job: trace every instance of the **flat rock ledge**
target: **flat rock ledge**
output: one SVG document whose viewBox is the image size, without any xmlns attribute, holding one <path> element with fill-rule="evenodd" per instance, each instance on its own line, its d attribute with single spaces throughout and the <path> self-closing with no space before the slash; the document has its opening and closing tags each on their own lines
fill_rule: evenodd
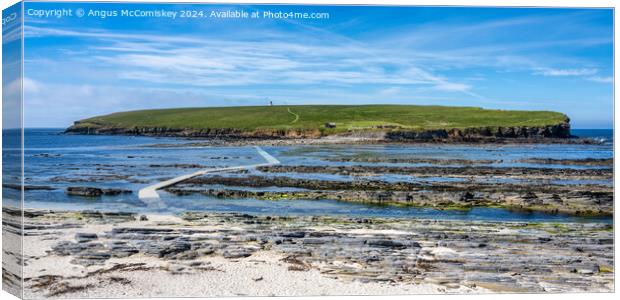
<svg viewBox="0 0 620 300">
<path fill-rule="evenodd" d="M 613 187 L 587 184 L 581 185 L 554 185 L 550 184 L 512 183 L 478 182 L 469 180 L 457 182 L 405 181 L 391 182 L 380 180 L 336 180 L 306 179 L 282 176 L 262 175 L 227 176 L 215 175 L 193 178 L 164 190 L 175 195 L 201 194 L 209 197 L 228 198 L 253 198 L 265 200 L 293 199 L 316 200 L 333 200 L 386 205 L 384 204 L 445 209 L 470 209 L 474 207 L 497 207 L 516 210 L 585 216 L 613 216 Z M 426 170 L 430 174 L 447 168 L 426 168 L 418 170 L 400 168 L 394 169 L 383 167 L 343 167 L 277 166 L 272 168 L 260 168 L 265 172 L 280 171 L 292 171 L 302 173 L 321 172 L 319 173 L 351 174 L 355 172 L 410 172 L 420 172 Z M 537 171 L 527 170 L 528 177 L 535 178 L 548 177 L 571 178 L 562 174 L 569 174 L 573 176 L 589 176 L 603 178 L 611 174 L 611 170 L 598 170 L 579 172 L 562 171 L 558 172 Z M 484 168 L 457 169 L 459 176 L 466 177 L 483 175 L 493 177 L 493 172 L 484 173 Z M 518 170 L 514 173 L 502 170 L 501 176 L 509 177 L 513 174 L 523 174 L 523 170 Z M 284 189 L 279 191 L 270 190 L 271 186 Z M 474 175 L 477 170 L 482 170 L 478 175 Z M 257 190 L 248 190 L 248 186 Z"/>
</svg>

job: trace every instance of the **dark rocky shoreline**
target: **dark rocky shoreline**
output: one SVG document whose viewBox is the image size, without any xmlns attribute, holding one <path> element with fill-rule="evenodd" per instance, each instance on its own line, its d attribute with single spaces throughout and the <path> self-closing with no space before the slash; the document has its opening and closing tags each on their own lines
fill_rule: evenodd
<svg viewBox="0 0 620 300">
<path fill-rule="evenodd" d="M 145 145 L 144 148 L 164 148 L 187 147 L 246 146 L 297 146 L 320 145 L 425 145 L 513 145 L 552 144 L 585 145 L 600 145 L 605 142 L 589 138 L 582 138 L 574 136 L 570 138 L 546 138 L 542 139 L 518 138 L 495 138 L 472 140 L 426 140 L 390 141 L 375 137 L 362 137 L 331 136 L 322 138 L 297 138 L 293 139 L 289 138 L 224 138 L 220 137 L 205 139 L 207 138 L 179 137 L 186 140 L 186 143 L 168 143 Z"/>
<path fill-rule="evenodd" d="M 358 138 L 366 142 L 373 141 L 380 143 L 414 143 L 418 142 L 431 143 L 560 143 L 575 142 L 570 133 L 570 125 L 568 120 L 560 124 L 536 127 L 529 126 L 515 127 L 491 127 L 415 130 L 374 128 L 367 130 L 353 130 L 335 135 L 326 135 L 319 130 L 311 129 L 262 129 L 251 131 L 232 128 L 207 128 L 203 129 L 181 128 L 151 127 L 139 127 L 127 128 L 104 125 L 83 126 L 78 122 L 65 130 L 64 134 L 99 135 L 126 135 L 137 136 L 215 139 L 221 143 L 236 143 L 244 141 L 248 143 L 273 143 L 290 141 L 309 140 L 322 141 L 332 143 L 334 139 L 343 138 L 343 143 L 352 142 L 351 138 Z M 589 140 L 581 140 L 580 143 L 596 142 Z"/>
</svg>

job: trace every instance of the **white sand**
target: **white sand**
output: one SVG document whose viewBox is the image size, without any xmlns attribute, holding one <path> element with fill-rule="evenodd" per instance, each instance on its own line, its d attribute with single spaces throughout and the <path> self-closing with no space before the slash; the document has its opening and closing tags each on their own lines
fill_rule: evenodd
<svg viewBox="0 0 620 300">
<path fill-rule="evenodd" d="M 89 232 L 101 234 L 112 229 L 114 225 L 100 225 L 91 224 L 82 228 L 53 230 L 57 235 L 25 236 L 24 247 L 26 260 L 25 277 L 37 277 L 43 275 L 60 275 L 64 277 L 63 282 L 71 286 L 82 287 L 88 285 L 88 288 L 62 294 L 57 297 L 202 297 L 246 295 L 251 296 L 349 295 L 388 295 L 450 293 L 481 293 L 487 290 L 462 287 L 452 289 L 429 283 L 418 284 L 363 282 L 331 278 L 321 275 L 318 270 L 302 271 L 291 271 L 288 264 L 280 261 L 283 257 L 274 251 L 260 251 L 247 258 L 231 260 L 219 256 L 205 257 L 192 261 L 167 261 L 148 256 L 136 255 L 126 258 L 114 258 L 107 261 L 105 265 L 86 267 L 70 264 L 71 258 L 47 254 L 53 245 L 62 240 L 72 240 L 76 232 Z M 85 277 L 89 272 L 111 268 L 114 264 L 146 263 L 150 270 L 127 271 L 117 271 Z M 131 222 L 118 224 L 124 226 L 143 226 L 160 221 L 171 222 L 181 222 L 178 218 L 171 216 L 151 215 L 148 222 Z M 25 298 L 39 298 L 47 296 L 48 290 L 29 289 L 26 283 Z M 202 270 L 189 266 L 193 262 L 202 262 L 202 265 L 216 270 Z"/>
<path fill-rule="evenodd" d="M 203 297 L 226 296 L 290 296 L 313 295 L 382 295 L 452 293 L 470 293 L 474 290 L 466 288 L 450 289 L 432 284 L 400 284 L 366 283 L 333 279 L 322 276 L 317 270 L 304 271 L 289 271 L 286 265 L 279 261 L 280 257 L 274 253 L 262 252 L 250 257 L 236 261 L 227 260 L 223 258 L 214 258 L 208 260 L 217 271 L 192 272 L 185 274 L 172 275 L 167 271 L 146 271 L 120 272 L 86 280 L 70 280 L 75 284 L 95 283 L 105 281 L 105 277 L 114 276 L 128 279 L 131 283 L 126 285 L 110 283 L 82 291 L 61 295 L 65 297 L 171 297 L 176 296 Z M 140 261 L 145 262 L 153 260 L 152 258 L 141 257 Z M 135 262 L 136 258 L 130 260 Z"/>
</svg>

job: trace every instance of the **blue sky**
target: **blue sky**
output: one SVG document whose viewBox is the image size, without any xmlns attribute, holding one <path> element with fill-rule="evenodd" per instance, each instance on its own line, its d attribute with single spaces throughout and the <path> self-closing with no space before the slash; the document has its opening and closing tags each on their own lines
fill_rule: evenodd
<svg viewBox="0 0 620 300">
<path fill-rule="evenodd" d="M 22 57 L 21 38 L 21 5 L 14 5 L 2 11 L 2 18 L 5 23 L 2 27 L 2 74 L 3 78 L 2 87 L 2 125 L 4 129 L 12 129 L 21 127 L 21 64 Z"/>
<path fill-rule="evenodd" d="M 560 111 L 570 116 L 574 128 L 611 128 L 613 123 L 613 15 L 611 10 L 595 9 L 448 8 L 444 7 L 377 7 L 180 5 L 27 3 L 26 9 L 83 9 L 87 10 L 156 9 L 180 10 L 185 9 L 266 11 L 329 12 L 329 20 L 235 19 L 170 19 L 117 17 L 104 19 L 95 17 L 41 18 L 25 15 L 25 115 L 27 127 L 64 127 L 79 119 L 118 111 L 151 108 L 247 105 L 265 105 L 269 100 L 277 104 L 365 104 L 376 103 L 478 106 L 487 108 Z"/>
</svg>

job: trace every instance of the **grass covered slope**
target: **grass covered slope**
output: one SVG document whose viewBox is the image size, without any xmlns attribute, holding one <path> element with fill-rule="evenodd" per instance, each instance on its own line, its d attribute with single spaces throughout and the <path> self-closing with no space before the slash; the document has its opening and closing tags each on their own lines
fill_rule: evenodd
<svg viewBox="0 0 620 300">
<path fill-rule="evenodd" d="M 405 105 L 305 105 L 303 106 L 255 106 L 165 109 L 122 112 L 80 120 L 67 130 L 68 132 L 81 133 L 130 133 L 134 131 L 164 131 L 168 133 L 181 130 L 185 132 L 209 132 L 246 134 L 274 132 L 284 133 L 297 132 L 313 132 L 317 135 L 327 135 L 362 130 L 415 131 L 444 130 L 482 128 L 540 128 L 568 123 L 568 117 L 561 113 L 545 111 L 522 111 L 490 110 L 474 107 L 423 106 Z M 327 126 L 326 123 L 334 123 L 336 127 Z"/>
</svg>

